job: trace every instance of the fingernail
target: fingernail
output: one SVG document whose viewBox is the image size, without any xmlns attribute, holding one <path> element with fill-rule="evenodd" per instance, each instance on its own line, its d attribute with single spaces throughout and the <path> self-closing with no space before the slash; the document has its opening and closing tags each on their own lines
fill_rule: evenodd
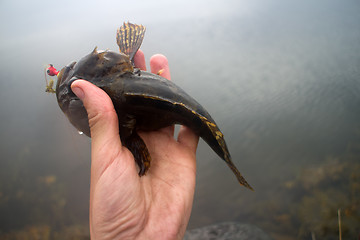
<svg viewBox="0 0 360 240">
<path fill-rule="evenodd" d="M 72 90 L 77 97 L 82 100 L 83 99 L 85 95 L 83 90 L 81 88 L 74 86 L 76 87 L 71 87 Z"/>
</svg>

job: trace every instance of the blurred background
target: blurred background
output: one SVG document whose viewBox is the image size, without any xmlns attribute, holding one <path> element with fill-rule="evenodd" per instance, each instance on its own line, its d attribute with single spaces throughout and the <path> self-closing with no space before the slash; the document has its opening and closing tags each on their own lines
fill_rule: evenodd
<svg viewBox="0 0 360 240">
<path fill-rule="evenodd" d="M 40 1 L 0 0 L 0 200 L 0 239 L 89 239 L 88 221 L 90 157 L 90 140 L 85 136 L 79 135 L 59 109 L 54 95 L 45 93 L 44 67 L 51 62 L 58 69 L 86 55 L 96 46 L 100 49 L 118 50 L 115 40 L 116 29 L 125 21 L 146 25 L 147 29 L 142 47 L 147 60 L 156 52 L 168 56 L 173 81 L 201 103 L 211 114 L 222 130 L 235 163 L 255 190 L 251 191 L 239 186 L 236 179 L 223 161 L 201 140 L 197 154 L 197 183 L 192 215 L 188 230 L 219 222 L 232 221 L 256 225 L 275 239 L 338 239 L 338 209 L 341 213 L 343 238 L 356 239 L 360 232 L 360 2 L 356 0 L 343 1 L 339 0 L 297 1 L 280 0 L 168 1 Z"/>
</svg>

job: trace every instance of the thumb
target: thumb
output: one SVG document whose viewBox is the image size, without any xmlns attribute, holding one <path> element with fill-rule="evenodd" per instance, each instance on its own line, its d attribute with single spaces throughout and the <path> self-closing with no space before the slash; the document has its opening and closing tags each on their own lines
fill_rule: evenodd
<svg viewBox="0 0 360 240">
<path fill-rule="evenodd" d="M 98 149 L 106 149 L 104 145 L 107 144 L 115 144 L 118 148 L 121 144 L 119 134 L 118 118 L 112 102 L 109 96 L 101 89 L 89 82 L 84 80 L 77 80 L 72 83 L 71 88 L 74 93 L 82 100 L 88 114 L 89 124 L 91 133 L 92 143 L 92 148 L 93 152 L 99 153 Z"/>
</svg>

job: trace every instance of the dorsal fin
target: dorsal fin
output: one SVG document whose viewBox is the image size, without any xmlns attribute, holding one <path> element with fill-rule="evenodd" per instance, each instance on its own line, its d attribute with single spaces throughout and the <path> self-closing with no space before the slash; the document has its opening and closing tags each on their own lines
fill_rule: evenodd
<svg viewBox="0 0 360 240">
<path fill-rule="evenodd" d="M 140 47 L 142 43 L 144 36 L 145 31 L 145 27 L 141 25 L 134 24 L 127 22 L 129 23 L 124 23 L 119 29 L 118 27 L 116 39 L 117 39 L 117 44 L 120 48 L 120 52 L 125 54 L 129 56 L 130 59 L 133 63 L 133 58 L 135 54 Z"/>
</svg>

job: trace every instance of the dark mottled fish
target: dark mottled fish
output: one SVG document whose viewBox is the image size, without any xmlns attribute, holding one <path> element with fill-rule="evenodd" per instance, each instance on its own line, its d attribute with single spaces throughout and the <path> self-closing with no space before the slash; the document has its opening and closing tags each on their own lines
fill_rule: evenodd
<svg viewBox="0 0 360 240">
<path fill-rule="evenodd" d="M 90 136 L 87 114 L 83 104 L 70 89 L 71 83 L 77 79 L 84 79 L 96 85 L 105 91 L 110 97 L 118 114 L 120 135 L 122 142 L 133 154 L 140 169 L 139 175 L 144 175 L 150 166 L 151 158 L 146 146 L 137 131 L 152 131 L 175 124 L 186 125 L 206 141 L 211 148 L 224 160 L 236 176 L 240 184 L 252 189 L 235 166 L 232 161 L 222 133 L 215 122 L 206 110 L 195 100 L 172 82 L 158 75 L 146 72 L 133 67 L 132 61 L 135 54 L 142 42 L 146 27 L 125 22 L 117 31 L 117 43 L 120 49 L 120 53 L 109 51 L 99 51 L 95 48 L 91 53 L 83 58 L 78 62 L 74 62 L 62 69 L 58 76 L 56 94 L 59 106 L 69 119 L 72 124 L 80 131 Z"/>
</svg>

